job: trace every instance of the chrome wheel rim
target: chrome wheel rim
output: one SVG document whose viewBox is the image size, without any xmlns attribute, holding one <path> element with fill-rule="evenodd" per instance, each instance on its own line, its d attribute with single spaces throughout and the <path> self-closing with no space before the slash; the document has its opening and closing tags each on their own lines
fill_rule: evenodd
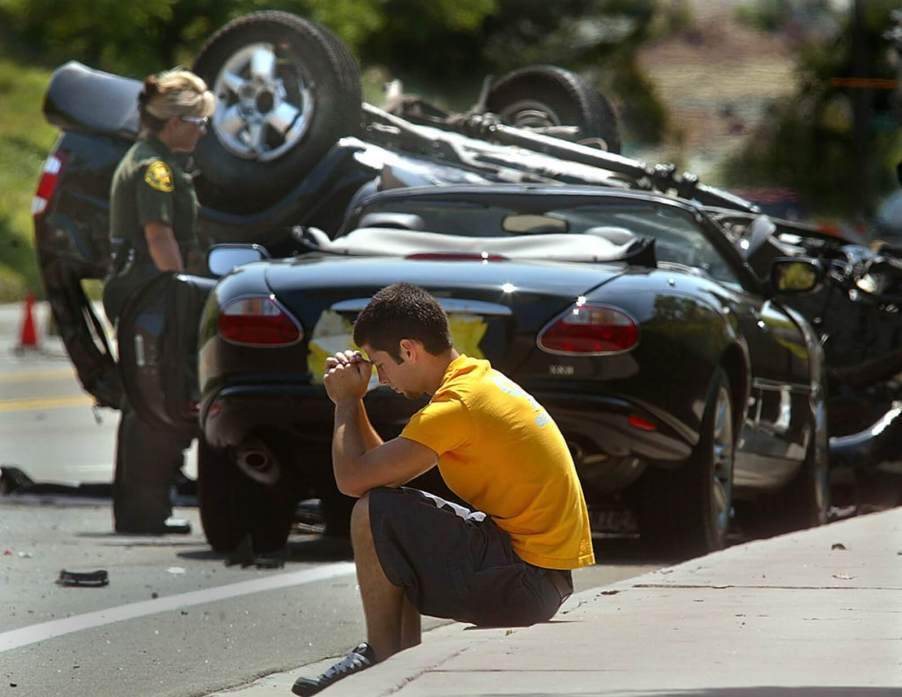
<svg viewBox="0 0 902 697">
<path fill-rule="evenodd" d="M 228 59 L 217 76 L 213 88 L 218 100 L 217 108 L 212 120 L 212 127 L 217 137 L 227 151 L 242 158 L 266 162 L 277 159 L 297 145 L 308 131 L 315 109 L 311 86 L 291 62 L 279 56 L 274 45 L 269 43 L 255 43 L 242 48 Z"/>
<path fill-rule="evenodd" d="M 723 539 L 729 526 L 732 503 L 732 490 L 734 455 L 732 413 L 729 392 L 722 386 L 718 391 L 714 407 L 714 413 L 712 439 L 712 450 L 711 509 L 712 519 L 718 536 Z"/>
<path fill-rule="evenodd" d="M 539 102 L 527 101 L 521 101 L 506 107 L 499 116 L 502 120 L 520 128 L 544 128 L 562 125 L 560 118 L 555 113 Z"/>
</svg>

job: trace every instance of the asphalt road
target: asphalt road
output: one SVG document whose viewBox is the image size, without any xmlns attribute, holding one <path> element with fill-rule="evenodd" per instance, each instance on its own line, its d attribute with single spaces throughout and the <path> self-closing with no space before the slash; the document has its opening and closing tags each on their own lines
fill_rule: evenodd
<svg viewBox="0 0 902 697">
<path fill-rule="evenodd" d="M 178 508 L 176 513 L 193 521 L 195 532 L 190 536 L 150 537 L 113 535 L 108 498 L 0 495 L 0 695 L 120 697 L 125 694 L 189 697 L 245 684 L 261 676 L 343 654 L 365 636 L 349 544 L 299 529 L 291 536 L 288 561 L 279 569 L 229 566 L 204 543 L 196 508 Z M 0 308 L 0 464 L 17 466 L 38 482 L 110 483 L 117 413 L 101 409 L 99 424 L 57 340 L 42 337 L 41 351 L 18 355 L 13 352 L 18 330 L 18 308 Z M 599 565 L 575 573 L 577 591 L 637 575 L 664 565 L 645 558 L 632 540 L 598 540 Z M 73 571 L 107 570 L 110 584 L 99 588 L 64 587 L 55 583 L 62 569 Z M 432 629 L 443 622 L 426 619 L 424 629 Z"/>
</svg>

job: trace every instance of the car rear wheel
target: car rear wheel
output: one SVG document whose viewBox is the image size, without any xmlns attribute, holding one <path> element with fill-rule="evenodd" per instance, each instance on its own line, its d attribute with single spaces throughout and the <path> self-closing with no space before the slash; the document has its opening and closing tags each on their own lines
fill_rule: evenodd
<svg viewBox="0 0 902 697">
<path fill-rule="evenodd" d="M 700 438 L 687 462 L 675 471 L 650 471 L 644 479 L 639 508 L 640 530 L 647 544 L 659 552 L 683 556 L 704 554 L 724 547 L 732 513 L 732 497 L 735 444 L 732 396 L 728 379 L 723 370 L 718 368 L 713 377 L 701 426 Z"/>
<path fill-rule="evenodd" d="M 227 449 L 214 448 L 201 437 L 198 446 L 198 503 L 201 521 L 207 541 L 215 551 L 225 553 L 233 551 L 246 536 L 250 535 L 254 552 L 265 553 L 282 549 L 286 543 L 290 532 L 295 501 L 277 488 L 266 486 L 249 478 L 239 470 Z"/>
<path fill-rule="evenodd" d="M 522 128 L 546 128 L 556 126 L 575 126 L 579 128 L 578 140 L 601 139 L 607 152 L 620 153 L 621 145 L 618 121 L 615 110 L 607 98 L 593 87 L 581 76 L 556 66 L 538 65 L 516 70 L 504 75 L 492 85 L 486 99 L 486 109 L 498 115 L 503 123 Z"/>
<path fill-rule="evenodd" d="M 205 80 L 218 99 L 209 134 L 199 142 L 194 156 L 203 174 L 200 191 L 222 208 L 261 207 L 278 199 L 302 179 L 341 137 L 359 132 L 361 120 L 361 91 L 358 66 L 346 46 L 326 28 L 287 12 L 265 11 L 246 15 L 230 22 L 212 36 L 200 50 L 193 70 Z"/>
<path fill-rule="evenodd" d="M 217 449 L 208 444 L 204 438 L 200 438 L 198 444 L 197 462 L 198 472 L 198 503 L 201 522 L 207 541 L 215 552 L 229 552 L 237 547 L 245 533 L 246 525 L 242 511 L 238 505 L 237 480 L 238 471 L 231 463 L 224 449 Z"/>
</svg>

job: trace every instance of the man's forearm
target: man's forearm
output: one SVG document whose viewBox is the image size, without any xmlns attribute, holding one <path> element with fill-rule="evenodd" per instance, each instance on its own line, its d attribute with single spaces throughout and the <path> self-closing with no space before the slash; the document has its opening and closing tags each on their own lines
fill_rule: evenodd
<svg viewBox="0 0 902 697">
<path fill-rule="evenodd" d="M 363 400 L 344 400 L 335 405 L 334 423 L 332 449 L 333 468 L 336 481 L 341 489 L 342 483 L 353 479 L 359 459 L 365 452 L 382 444 L 382 440 L 369 421 Z"/>
</svg>

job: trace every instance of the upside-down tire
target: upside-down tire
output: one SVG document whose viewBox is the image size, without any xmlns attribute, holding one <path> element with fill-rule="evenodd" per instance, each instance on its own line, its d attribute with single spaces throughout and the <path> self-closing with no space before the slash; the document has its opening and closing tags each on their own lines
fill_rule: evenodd
<svg viewBox="0 0 902 697">
<path fill-rule="evenodd" d="M 491 86 L 486 99 L 486 109 L 498 116 L 504 124 L 521 127 L 577 126 L 580 131 L 577 140 L 602 139 L 608 152 L 620 153 L 621 143 L 617 115 L 609 100 L 579 75 L 563 68 L 549 65 L 538 65 L 515 70 L 501 77 Z"/>
<path fill-rule="evenodd" d="M 346 46 L 326 28 L 287 12 L 267 11 L 248 14 L 230 22 L 212 36 L 201 49 L 192 69 L 206 81 L 217 98 L 217 109 L 211 120 L 209 132 L 199 143 L 194 157 L 203 175 L 202 186 L 207 200 L 224 209 L 258 209 L 274 202 L 299 183 L 341 137 L 359 133 L 362 101 L 358 66 Z"/>
</svg>

